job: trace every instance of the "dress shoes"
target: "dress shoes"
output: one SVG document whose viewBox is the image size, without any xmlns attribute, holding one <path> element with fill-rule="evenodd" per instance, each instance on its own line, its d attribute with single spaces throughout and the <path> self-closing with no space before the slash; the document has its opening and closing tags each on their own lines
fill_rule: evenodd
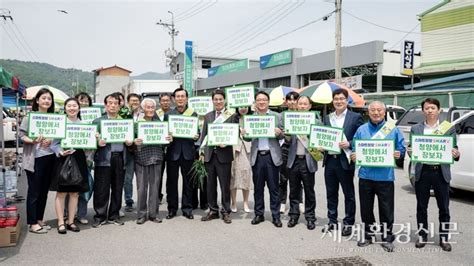
<svg viewBox="0 0 474 266">
<path fill-rule="evenodd" d="M 310 230 L 314 230 L 316 226 L 315 223 L 315 221 L 311 221 L 311 220 L 307 222 L 307 229 Z"/>
<path fill-rule="evenodd" d="M 193 214 L 183 214 L 184 218 L 185 216 L 186 218 L 191 220 L 194 219 L 194 218 Z"/>
<path fill-rule="evenodd" d="M 166 219 L 171 219 L 175 217 L 176 215 L 176 213 L 174 212 L 169 212 L 167 216 L 166 215 Z"/>
<path fill-rule="evenodd" d="M 415 247 L 418 248 L 424 248 L 426 245 L 426 240 L 420 237 L 421 238 L 418 238 L 415 244 Z"/>
<path fill-rule="evenodd" d="M 441 240 L 440 243 L 441 244 L 439 244 L 443 251 L 450 252 L 452 251 L 452 247 L 451 244 L 443 240 Z"/>
<path fill-rule="evenodd" d="M 140 225 L 144 224 L 145 222 L 145 218 L 141 218 L 137 219 L 137 222 L 136 223 Z"/>
<path fill-rule="evenodd" d="M 357 246 L 360 247 L 365 247 L 371 244 L 372 244 L 372 239 L 365 239 L 365 238 L 357 242 Z"/>
<path fill-rule="evenodd" d="M 289 218 L 291 219 L 289 220 L 287 226 L 290 228 L 292 228 L 298 224 L 298 220 L 293 218 Z"/>
<path fill-rule="evenodd" d="M 282 223 L 280 219 L 279 218 L 275 218 L 272 220 L 272 224 L 273 223 L 275 227 L 280 228 L 282 227 Z"/>
<path fill-rule="evenodd" d="M 254 217 L 251 222 L 252 225 L 256 225 L 264 221 L 265 220 L 263 216 L 258 215 Z"/>
<path fill-rule="evenodd" d="M 201 221 L 210 221 L 214 219 L 218 219 L 219 218 L 219 214 L 214 212 L 210 211 L 207 215 L 201 218 Z"/>
<path fill-rule="evenodd" d="M 337 229 L 337 225 L 330 223 L 332 224 L 327 224 L 327 225 L 323 227 L 322 232 L 325 233 L 333 231 L 333 230 Z"/>
<path fill-rule="evenodd" d="M 382 248 L 387 252 L 393 252 L 395 248 L 394 244 L 391 242 L 385 242 L 381 244 Z"/>
<path fill-rule="evenodd" d="M 223 217 L 224 223 L 229 224 L 232 222 L 230 215 L 231 214 L 226 213 L 222 215 L 224 216 Z"/>
<path fill-rule="evenodd" d="M 343 236 L 350 236 L 352 233 L 352 227 L 350 226 L 346 226 L 348 225 L 344 226 L 341 234 Z"/>
</svg>

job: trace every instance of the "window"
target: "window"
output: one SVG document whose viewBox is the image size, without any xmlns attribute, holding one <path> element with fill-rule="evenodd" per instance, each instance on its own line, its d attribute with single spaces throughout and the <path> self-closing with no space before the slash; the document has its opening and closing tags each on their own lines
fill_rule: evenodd
<svg viewBox="0 0 474 266">
<path fill-rule="evenodd" d="M 474 115 L 473 115 L 469 117 L 461 123 L 461 127 L 460 134 L 474 134 Z"/>
<path fill-rule="evenodd" d="M 211 60 L 202 60 L 202 69 L 207 69 L 211 68 Z"/>
</svg>

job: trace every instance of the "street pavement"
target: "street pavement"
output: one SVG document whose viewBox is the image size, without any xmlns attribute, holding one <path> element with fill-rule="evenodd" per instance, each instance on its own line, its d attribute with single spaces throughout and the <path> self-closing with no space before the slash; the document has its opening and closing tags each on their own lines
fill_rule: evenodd
<svg viewBox="0 0 474 266">
<path fill-rule="evenodd" d="M 239 212 L 232 215 L 232 224 L 225 224 L 221 219 L 205 222 L 199 220 L 206 212 L 199 209 L 194 212 L 194 220 L 189 220 L 180 215 L 171 220 L 166 220 L 166 203 L 160 206 L 160 217 L 164 219 L 162 224 L 148 222 L 143 225 L 136 225 L 136 213 L 128 212 L 124 218 L 125 225 L 119 226 L 109 224 L 96 229 L 89 226 L 80 226 L 81 233 L 68 232 L 65 236 L 58 234 L 56 230 L 57 223 L 54 211 L 54 192 L 49 193 L 45 221 L 54 228 L 46 235 L 27 233 L 25 202 L 15 204 L 20 208 L 22 228 L 20 240 L 16 247 L 0 248 L 0 263 L 5 264 L 177 264 L 259 264 L 300 265 L 307 261 L 334 258 L 355 257 L 376 265 L 381 264 L 456 264 L 472 264 L 474 260 L 473 248 L 474 244 L 474 207 L 474 193 L 462 192 L 450 199 L 451 221 L 458 223 L 457 235 L 453 235 L 453 252 L 443 252 L 438 245 L 438 234 L 434 238 L 435 244 L 428 245 L 423 249 L 414 248 L 416 225 L 416 201 L 414 191 L 409 182 L 404 176 L 401 169 L 397 169 L 395 187 L 395 223 L 411 223 L 411 242 L 406 244 L 395 243 L 395 252 L 387 253 L 376 243 L 362 249 L 356 246 L 356 239 L 338 241 L 320 231 L 327 224 L 324 180 L 322 171 L 316 172 L 317 218 L 317 228 L 312 231 L 307 230 L 303 215 L 295 228 L 289 228 L 285 225 L 289 219 L 287 215 L 283 215 L 283 228 L 273 227 L 268 205 L 270 201 L 266 190 L 266 221 L 258 225 L 249 224 L 254 214 L 242 212 L 242 197 L 239 192 Z M 435 198 L 432 196 L 429 207 L 429 222 L 438 222 L 438 214 Z M 20 195 L 26 196 L 26 178 L 24 174 L 19 180 Z M 339 216 L 344 213 L 342 191 L 340 190 Z M 91 199 L 89 203 L 88 219 L 92 221 L 93 212 Z M 356 223 L 360 222 L 360 212 L 357 208 Z M 378 221 L 377 206 L 374 214 Z M 356 197 L 358 198 L 356 178 Z M 438 223 L 433 227 L 438 229 Z"/>
</svg>

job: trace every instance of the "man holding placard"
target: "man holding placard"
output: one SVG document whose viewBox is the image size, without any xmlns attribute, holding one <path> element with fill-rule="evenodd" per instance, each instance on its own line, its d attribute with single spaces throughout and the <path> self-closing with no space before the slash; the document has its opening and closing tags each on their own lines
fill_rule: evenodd
<svg viewBox="0 0 474 266">
<path fill-rule="evenodd" d="M 419 237 L 415 245 L 418 248 L 423 248 L 428 240 L 428 230 L 427 211 L 430 195 L 431 188 L 433 188 L 439 211 L 439 224 L 440 245 L 443 250 L 448 252 L 452 250 L 449 240 L 450 215 L 449 208 L 449 195 L 451 175 L 450 169 L 453 159 L 459 161 L 460 154 L 455 144 L 456 136 L 454 128 L 450 126 L 448 122 L 439 123 L 440 103 L 437 99 L 431 98 L 427 98 L 421 104 L 422 109 L 425 116 L 425 121 L 411 127 L 411 140 L 408 152 L 412 159 L 414 166 L 415 182 L 415 188 L 417 203 L 417 220 Z"/>
<path fill-rule="evenodd" d="M 247 138 L 252 138 L 251 155 L 251 161 L 254 186 L 255 216 L 250 224 L 256 225 L 264 221 L 264 213 L 265 209 L 264 204 L 264 194 L 265 182 L 268 186 L 270 195 L 270 203 L 272 215 L 272 223 L 277 227 L 282 227 L 279 208 L 280 203 L 279 198 L 279 169 L 282 164 L 282 158 L 279 140 L 284 138 L 280 114 L 274 112 L 269 110 L 269 94 L 263 91 L 258 91 L 255 97 L 255 105 L 256 111 L 254 115 L 244 116 L 244 127 L 242 130 L 242 135 Z"/>
<path fill-rule="evenodd" d="M 233 158 L 233 150 L 232 146 L 237 144 L 239 129 L 238 124 L 230 125 L 227 123 L 238 123 L 238 118 L 237 114 L 233 115 L 229 110 L 225 109 L 225 92 L 219 89 L 212 91 L 212 101 L 215 109 L 204 116 L 204 124 L 200 140 L 202 152 L 207 174 L 207 197 L 209 205 L 209 213 L 200 220 L 204 221 L 208 221 L 219 218 L 219 207 L 217 201 L 217 180 L 219 180 L 221 191 L 221 212 L 225 223 L 231 223 L 230 192 L 231 169 Z M 215 126 L 235 126 L 233 132 L 227 132 L 227 128 L 217 129 L 212 129 Z"/>
<path fill-rule="evenodd" d="M 196 155 L 196 149 L 194 143 L 199 137 L 197 126 L 198 122 L 197 115 L 194 111 L 187 106 L 188 98 L 188 92 L 181 87 L 174 91 L 173 96 L 176 106 L 176 108 L 165 114 L 164 119 L 169 122 L 169 130 L 173 140 L 168 147 L 166 155 L 167 165 L 167 181 L 166 185 L 168 209 L 168 214 L 165 219 L 172 219 L 177 215 L 178 205 L 178 188 L 179 172 L 180 168 L 183 181 L 181 208 L 183 215 L 189 219 L 194 219 L 192 212 L 193 208 L 192 203 L 192 185 L 190 181 L 191 177 L 190 171 Z"/>
<path fill-rule="evenodd" d="M 323 232 L 330 231 L 337 229 L 338 223 L 338 212 L 339 186 L 341 187 L 344 195 L 345 216 L 343 220 L 342 236 L 349 236 L 352 232 L 352 227 L 355 222 L 356 203 L 354 185 L 353 181 L 355 169 L 354 164 L 350 162 L 351 144 L 354 135 L 357 130 L 364 122 L 360 114 L 348 110 L 348 92 L 343 89 L 336 89 L 333 93 L 333 104 L 335 111 L 324 118 L 324 125 L 334 128 L 343 129 L 343 136 L 342 141 L 337 142 L 338 152 L 326 150 L 324 154 L 323 166 L 326 168 L 324 173 L 326 190 L 327 206 L 327 214 L 329 221 L 328 225 L 323 228 Z"/>
<path fill-rule="evenodd" d="M 307 222 L 307 230 L 315 230 L 316 215 L 315 217 L 316 198 L 314 189 L 315 183 L 315 173 L 318 167 L 316 161 L 310 153 L 308 134 L 310 133 L 309 126 L 307 131 L 300 134 L 292 134 L 287 137 L 289 145 L 288 157 L 286 166 L 288 170 L 287 174 L 289 178 L 290 188 L 289 201 L 290 199 L 290 208 L 289 213 L 290 219 L 288 223 L 288 227 L 293 227 L 297 225 L 300 214 L 299 206 L 302 188 L 301 184 L 303 183 L 305 203 L 304 215 Z M 307 96 L 300 96 L 297 101 L 298 109 L 300 113 L 310 114 L 309 110 L 311 109 L 312 105 L 310 98 Z M 314 124 L 319 125 L 322 123 L 313 116 L 309 125 Z"/>
<path fill-rule="evenodd" d="M 375 101 L 368 105 L 368 111 L 370 120 L 366 123 L 359 127 L 354 136 L 353 151 L 351 158 L 360 168 L 358 173 L 359 177 L 359 190 L 361 217 L 362 223 L 364 227 L 364 234 L 357 244 L 358 246 L 363 247 L 372 244 L 372 239 L 377 233 L 382 235 L 382 246 L 385 251 L 389 252 L 393 252 L 394 248 L 393 242 L 395 238 L 392 232 L 394 220 L 394 175 L 395 159 L 403 158 L 405 153 L 404 140 L 403 136 L 399 129 L 392 124 L 385 121 L 386 108 L 384 103 L 379 101 Z M 378 200 L 380 223 L 380 227 L 376 227 L 373 211 L 375 196 L 377 196 Z M 381 142 L 388 146 L 378 147 Z M 358 146 L 357 140 L 361 140 L 361 146 Z M 376 228 L 381 228 L 380 232 L 375 231 Z M 391 153 L 386 151 L 388 150 L 394 151 Z"/>
<path fill-rule="evenodd" d="M 95 166 L 94 177 L 94 199 L 93 203 L 95 212 L 93 227 L 97 228 L 109 222 L 118 225 L 124 225 L 119 216 L 119 212 L 121 207 L 123 186 L 124 186 L 124 176 L 126 156 L 124 143 L 128 146 L 132 145 L 133 137 L 133 120 L 120 119 L 118 114 L 120 106 L 120 97 L 116 94 L 109 94 L 104 100 L 106 114 L 101 117 L 94 120 L 93 124 L 98 124 L 101 134 L 97 150 L 94 157 Z"/>
</svg>

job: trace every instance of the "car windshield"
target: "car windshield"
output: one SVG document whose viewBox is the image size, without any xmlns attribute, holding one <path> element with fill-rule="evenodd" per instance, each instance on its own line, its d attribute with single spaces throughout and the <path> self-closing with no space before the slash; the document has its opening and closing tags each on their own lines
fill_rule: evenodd
<svg viewBox="0 0 474 266">
<path fill-rule="evenodd" d="M 399 120 L 398 121 L 397 125 L 400 126 L 410 126 L 423 122 L 425 117 L 424 116 L 423 112 L 420 110 L 410 110 Z M 447 112 L 441 112 L 439 116 L 439 119 L 441 122 L 447 119 Z"/>
</svg>

